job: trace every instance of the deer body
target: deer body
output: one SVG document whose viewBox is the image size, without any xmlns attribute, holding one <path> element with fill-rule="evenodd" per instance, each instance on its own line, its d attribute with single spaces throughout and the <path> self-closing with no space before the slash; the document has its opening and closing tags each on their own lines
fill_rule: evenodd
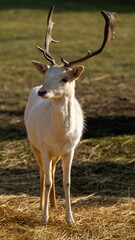
<svg viewBox="0 0 135 240">
<path fill-rule="evenodd" d="M 75 82 L 70 82 L 69 86 L 64 89 L 62 95 L 56 96 L 47 99 L 47 93 L 44 95 L 45 99 L 38 96 L 39 89 L 46 89 L 50 80 L 47 82 L 46 80 L 45 86 L 34 87 L 30 94 L 25 112 L 25 121 L 29 130 L 28 135 L 31 140 L 32 145 L 33 145 L 38 149 L 40 149 L 40 146 L 43 145 L 47 146 L 48 151 L 51 152 L 51 155 L 59 156 L 62 154 L 66 154 L 67 149 L 66 145 L 71 148 L 74 146 L 76 146 L 79 141 L 82 134 L 83 124 L 83 116 L 81 108 L 79 104 L 74 95 L 74 91 Z M 57 77 L 55 73 L 53 81 L 57 81 Z M 57 66 L 58 70 L 62 67 L 58 67 Z M 58 85 L 61 80 L 58 80 Z M 55 89 L 52 91 L 59 91 Z M 53 94 L 49 92 L 48 94 Z"/>
<path fill-rule="evenodd" d="M 66 216 L 67 222 L 74 222 L 71 211 L 70 202 L 70 195 L 69 191 L 70 185 L 70 174 L 71 166 L 75 148 L 79 141 L 81 137 L 83 128 L 83 116 L 81 108 L 78 102 L 75 97 L 75 82 L 74 80 L 80 75 L 83 70 L 82 66 L 73 68 L 75 70 L 67 70 L 63 67 L 58 66 L 54 66 L 49 68 L 45 74 L 45 82 L 43 86 L 33 88 L 30 94 L 26 108 L 25 113 L 25 123 L 28 135 L 29 140 L 31 144 L 33 152 L 39 163 L 40 169 L 40 173 L 43 172 L 42 175 L 46 175 L 41 177 L 41 203 L 40 207 L 45 209 L 43 213 L 42 220 L 46 222 L 48 219 L 48 207 L 49 195 L 52 187 L 53 194 L 51 196 L 51 205 L 55 207 L 55 189 L 53 181 L 55 170 L 51 176 L 50 168 L 51 170 L 53 165 L 55 169 L 55 165 L 60 158 L 62 159 L 63 173 L 63 183 L 65 191 L 66 201 L 66 207 L 67 211 Z M 44 179 L 45 179 L 46 190 L 48 186 L 48 196 L 46 196 L 47 202 L 46 200 L 44 204 L 44 198 L 43 194 L 44 190 Z M 34 65 L 39 67 L 39 63 L 33 61 Z M 62 82 L 63 77 L 67 79 L 66 83 Z M 42 97 L 38 95 L 42 95 Z"/>
<path fill-rule="evenodd" d="M 41 87 L 36 87 L 31 91 L 28 102 L 26 107 L 25 116 L 25 120 L 26 126 L 28 130 L 28 136 L 32 145 L 39 150 L 43 147 L 50 153 L 51 157 L 56 156 L 60 156 L 67 153 L 71 149 L 77 145 L 79 141 L 82 134 L 83 124 L 83 116 L 81 108 L 78 102 L 74 96 L 65 96 L 59 99 L 54 100 L 48 99 L 42 99 L 38 96 L 38 92 Z"/>
<path fill-rule="evenodd" d="M 57 42 L 52 39 L 51 34 L 53 26 L 52 16 L 53 10 L 53 6 L 50 10 L 47 21 L 47 28 L 45 36 L 45 40 L 44 49 L 37 47 L 43 54 L 46 59 L 51 62 L 51 66 L 35 61 L 32 61 L 33 65 L 38 69 L 38 71 L 44 75 L 45 80 L 43 85 L 38 87 L 33 88 L 29 96 L 25 111 L 25 115 L 24 118 L 28 136 L 32 150 L 39 164 L 40 170 L 40 208 L 43 209 L 42 218 L 42 222 L 48 222 L 49 214 L 48 208 L 49 204 L 49 197 L 52 208 L 56 206 L 54 177 L 56 164 L 59 159 L 62 158 L 63 178 L 63 183 L 66 201 L 66 220 L 70 223 L 75 223 L 72 215 L 70 199 L 70 184 L 71 182 L 70 177 L 71 167 L 75 149 L 81 137 L 83 128 L 83 114 L 80 106 L 75 97 L 75 81 L 84 70 L 84 66 L 76 66 L 71 68 L 72 65 L 77 64 L 90 58 L 100 53 L 105 47 L 107 42 L 113 38 L 113 31 L 116 24 L 116 14 L 102 11 L 102 14 L 105 20 L 104 38 L 101 47 L 94 52 L 88 51 L 88 54 L 84 57 L 74 61 L 68 62 L 61 57 L 62 65 L 57 65 L 54 58 L 51 55 L 49 51 L 49 46 L 51 42 Z"/>
</svg>

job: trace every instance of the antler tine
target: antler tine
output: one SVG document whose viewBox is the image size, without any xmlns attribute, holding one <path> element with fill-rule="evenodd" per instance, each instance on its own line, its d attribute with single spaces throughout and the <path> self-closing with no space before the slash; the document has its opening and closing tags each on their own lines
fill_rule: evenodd
<svg viewBox="0 0 135 240">
<path fill-rule="evenodd" d="M 101 47 L 97 50 L 93 52 L 88 51 L 87 55 L 82 58 L 79 59 L 74 61 L 68 62 L 62 58 L 61 59 L 61 60 L 64 64 L 65 67 L 69 67 L 75 64 L 77 64 L 81 62 L 85 61 L 90 58 L 98 54 L 103 51 L 103 50 L 105 47 L 107 42 L 110 42 L 113 38 L 114 40 L 114 29 L 116 25 L 116 13 L 111 12 L 113 13 L 102 11 L 101 12 L 101 13 L 103 16 L 105 20 L 104 37 Z"/>
<path fill-rule="evenodd" d="M 54 23 L 52 20 L 52 18 L 54 7 L 51 7 L 51 8 L 48 15 L 47 22 L 47 29 L 45 35 L 45 48 L 48 53 L 49 51 L 49 46 L 51 42 L 57 43 L 59 41 L 54 40 L 51 36 L 52 31 Z"/>
<path fill-rule="evenodd" d="M 48 15 L 47 22 L 47 29 L 45 33 L 45 38 L 44 49 L 38 46 L 37 45 L 38 50 L 39 50 L 43 53 L 44 57 L 54 65 L 55 64 L 55 60 L 51 55 L 49 52 L 49 46 L 51 42 L 57 43 L 59 41 L 54 41 L 56 40 L 52 39 L 51 35 L 54 23 L 52 20 L 52 18 L 54 7 L 51 7 L 51 8 Z"/>
</svg>

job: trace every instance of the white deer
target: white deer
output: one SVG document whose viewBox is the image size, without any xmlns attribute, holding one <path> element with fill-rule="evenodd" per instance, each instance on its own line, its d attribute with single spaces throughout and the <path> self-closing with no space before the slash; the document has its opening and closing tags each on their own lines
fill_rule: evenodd
<svg viewBox="0 0 135 240">
<path fill-rule="evenodd" d="M 51 208 L 56 206 L 55 189 L 54 177 L 56 164 L 60 158 L 62 159 L 63 179 L 63 184 L 65 193 L 66 205 L 66 222 L 73 224 L 74 220 L 72 215 L 70 199 L 70 188 L 71 178 L 70 180 L 71 167 L 75 149 L 81 138 L 83 129 L 83 114 L 80 105 L 75 97 L 75 81 L 84 70 L 84 66 L 76 66 L 71 68 L 72 65 L 86 60 L 91 57 L 101 52 L 104 48 L 109 37 L 112 38 L 113 30 L 115 23 L 115 14 L 111 13 L 101 12 L 106 22 L 103 42 L 100 49 L 92 53 L 89 51 L 85 57 L 71 62 L 68 62 L 61 57 L 62 65 L 57 65 L 54 59 L 49 52 L 49 45 L 52 40 L 51 33 L 53 26 L 52 18 L 53 6 L 49 12 L 47 24 L 47 29 L 45 37 L 45 49 L 38 47 L 39 50 L 44 54 L 45 58 L 51 62 L 51 66 L 36 61 L 32 61 L 33 65 L 44 75 L 45 80 L 44 84 L 33 88 L 29 96 L 24 116 L 25 124 L 32 151 L 39 164 L 40 170 L 40 207 L 43 211 L 42 216 L 42 222 L 47 223 L 49 216 L 48 206 L 50 197 Z"/>
</svg>

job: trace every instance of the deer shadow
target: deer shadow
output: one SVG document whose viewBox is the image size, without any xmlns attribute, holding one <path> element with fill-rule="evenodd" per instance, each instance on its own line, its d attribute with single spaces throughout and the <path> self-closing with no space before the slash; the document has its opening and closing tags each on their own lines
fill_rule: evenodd
<svg viewBox="0 0 135 240">
<path fill-rule="evenodd" d="M 74 162 L 72 168 L 71 177 L 72 181 L 71 188 L 71 193 L 74 197 L 93 194 L 95 195 L 106 196 L 129 197 L 135 197 L 135 183 L 134 179 L 135 173 L 135 163 L 124 164 L 120 164 L 109 161 L 108 162 L 96 163 L 84 162 L 86 163 L 80 163 Z M 38 167 L 36 168 L 29 168 L 21 169 L 12 168 L 0 169 L 0 180 L 1 184 L 0 195 L 8 195 L 12 194 L 16 195 L 23 194 L 28 194 L 34 196 L 40 196 L 39 181 L 40 183 L 39 175 L 39 171 Z M 64 197 L 64 194 L 62 180 L 62 172 L 61 161 L 57 164 L 55 181 L 56 183 L 56 192 L 58 197 Z"/>
<path fill-rule="evenodd" d="M 90 117 L 86 118 L 86 129 L 83 136 L 84 140 L 86 138 L 93 138 L 114 136 L 125 135 L 134 135 L 135 133 L 135 117 L 133 116 L 111 116 L 113 117 L 107 116 L 100 116 L 98 117 Z"/>
</svg>

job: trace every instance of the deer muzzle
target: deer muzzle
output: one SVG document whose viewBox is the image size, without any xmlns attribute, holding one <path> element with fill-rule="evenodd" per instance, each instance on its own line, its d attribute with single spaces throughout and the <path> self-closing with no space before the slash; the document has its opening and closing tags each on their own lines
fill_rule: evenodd
<svg viewBox="0 0 135 240">
<path fill-rule="evenodd" d="M 39 90 L 38 92 L 38 96 L 43 97 L 47 92 L 47 90 L 45 89 L 43 90 Z"/>
</svg>

